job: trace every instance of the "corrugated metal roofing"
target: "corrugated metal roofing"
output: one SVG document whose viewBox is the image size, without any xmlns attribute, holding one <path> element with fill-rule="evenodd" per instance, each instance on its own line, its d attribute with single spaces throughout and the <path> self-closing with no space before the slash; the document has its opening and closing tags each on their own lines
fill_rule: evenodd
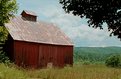
<svg viewBox="0 0 121 79">
<path fill-rule="evenodd" d="M 10 23 L 7 23 L 5 26 L 8 30 L 13 39 L 16 40 L 25 41 L 39 43 L 52 44 L 59 45 L 73 45 L 70 39 L 56 26 L 55 26 L 52 24 L 41 22 L 35 22 L 24 20 L 24 18 L 20 16 L 19 16 L 17 17 L 16 17 L 10 20 Z"/>
</svg>

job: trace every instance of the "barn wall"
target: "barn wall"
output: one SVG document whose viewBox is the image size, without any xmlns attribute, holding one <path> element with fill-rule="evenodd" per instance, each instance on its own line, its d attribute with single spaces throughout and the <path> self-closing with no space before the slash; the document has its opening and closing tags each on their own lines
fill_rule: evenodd
<svg viewBox="0 0 121 79">
<path fill-rule="evenodd" d="M 68 46 L 54 45 L 48 45 L 44 44 L 46 45 L 42 44 L 40 45 L 39 46 L 39 67 L 45 67 L 50 63 L 54 64 L 53 65 L 53 66 L 60 67 L 64 67 L 66 64 L 73 65 L 73 46 Z"/>
<path fill-rule="evenodd" d="M 66 46 L 56 45 L 42 44 L 32 43 L 19 41 L 15 41 L 14 44 L 14 51 L 15 63 L 20 66 L 25 66 L 37 68 L 37 67 L 41 68 L 44 67 L 48 67 L 46 66 L 50 63 L 54 66 L 59 67 L 63 67 L 67 64 L 68 64 L 72 65 L 73 63 L 73 46 Z"/>
<path fill-rule="evenodd" d="M 37 62 L 38 64 L 37 60 L 38 62 L 38 45 L 33 43 L 29 43 L 25 42 L 15 41 L 14 44 L 14 51 L 15 63 L 20 66 L 30 67 L 35 68 L 37 67 Z"/>
</svg>

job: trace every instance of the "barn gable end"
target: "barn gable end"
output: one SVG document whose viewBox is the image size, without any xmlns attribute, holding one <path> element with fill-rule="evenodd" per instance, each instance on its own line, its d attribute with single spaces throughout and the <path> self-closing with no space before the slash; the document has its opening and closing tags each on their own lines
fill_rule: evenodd
<svg viewBox="0 0 121 79">
<path fill-rule="evenodd" d="M 73 44 L 69 38 L 56 26 L 55 25 L 43 22 L 37 21 L 37 17 L 35 13 L 34 12 L 24 11 L 21 14 L 21 16 L 17 16 L 9 21 L 11 22 L 4 25 L 8 29 L 10 36 L 6 45 L 6 48 L 8 48 L 9 45 L 10 47 L 11 45 L 12 49 L 5 49 L 8 50 L 5 52 L 10 52 L 7 54 L 11 56 L 9 57 L 18 65 L 24 67 L 29 67 L 38 68 L 47 67 L 49 63 L 50 64 L 57 67 L 63 67 L 67 64 L 73 65 Z M 34 19 L 30 19 L 30 17 L 32 18 Z"/>
</svg>

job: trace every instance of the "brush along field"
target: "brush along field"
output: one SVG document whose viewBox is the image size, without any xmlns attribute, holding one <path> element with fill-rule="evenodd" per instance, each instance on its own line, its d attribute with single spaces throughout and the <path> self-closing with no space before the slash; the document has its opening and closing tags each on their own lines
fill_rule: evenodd
<svg viewBox="0 0 121 79">
<path fill-rule="evenodd" d="M 103 65 L 75 65 L 72 67 L 67 67 L 59 69 L 58 68 L 38 69 L 39 70 L 32 69 L 28 69 L 30 70 L 19 68 L 13 65 L 9 67 L 5 66 L 4 64 L 0 64 L 0 79 L 121 79 L 121 69 L 115 68 L 110 68 Z"/>
</svg>

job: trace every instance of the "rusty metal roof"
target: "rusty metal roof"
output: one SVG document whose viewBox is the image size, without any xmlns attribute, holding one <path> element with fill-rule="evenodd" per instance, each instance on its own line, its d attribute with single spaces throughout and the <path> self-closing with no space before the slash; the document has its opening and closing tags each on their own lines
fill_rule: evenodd
<svg viewBox="0 0 121 79">
<path fill-rule="evenodd" d="M 12 19 L 11 19 L 9 23 L 5 24 L 5 26 L 8 30 L 10 34 L 14 40 L 25 41 L 29 42 L 42 43 L 48 44 L 61 45 L 73 45 L 70 39 L 56 26 L 55 25 L 43 22 L 35 22 L 24 20 L 24 18 L 20 16 L 18 16 L 16 17 Z"/>
</svg>

